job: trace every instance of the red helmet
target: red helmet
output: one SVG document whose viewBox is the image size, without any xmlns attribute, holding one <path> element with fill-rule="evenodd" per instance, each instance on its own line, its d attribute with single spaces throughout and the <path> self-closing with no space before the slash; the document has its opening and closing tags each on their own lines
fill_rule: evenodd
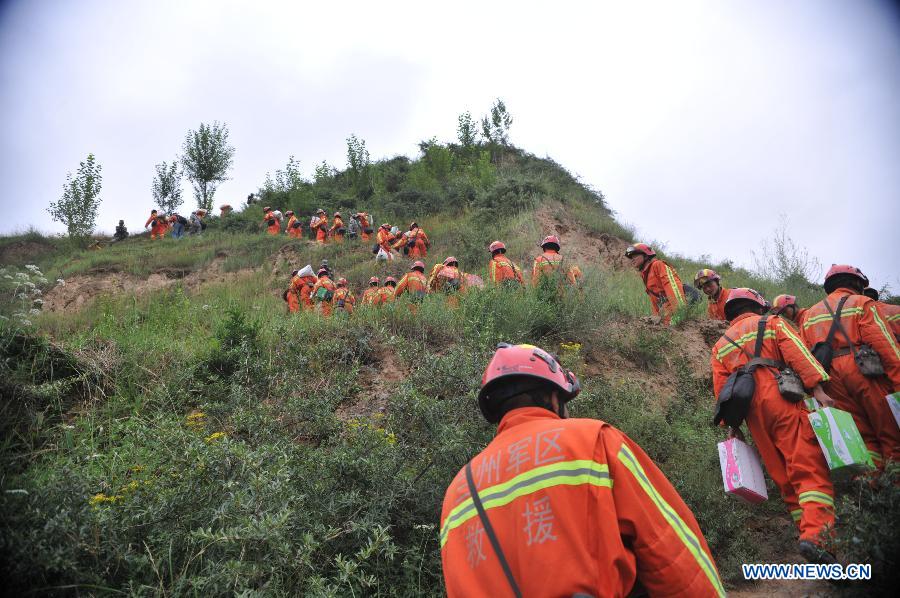
<svg viewBox="0 0 900 598">
<path fill-rule="evenodd" d="M 386 223 L 384 223 L 379 227 L 387 230 L 390 230 L 390 224 Z"/>
<path fill-rule="evenodd" d="M 426 267 L 423 261 L 415 261 L 410 269 L 410 270 L 414 270 L 418 269 L 420 271 L 424 273 Z"/>
<path fill-rule="evenodd" d="M 369 283 L 371 285 L 378 285 L 380 282 L 378 277 L 373 276 L 373 277 L 370 278 Z"/>
<path fill-rule="evenodd" d="M 454 264 L 458 266 L 458 261 L 455 257 L 451 256 L 449 256 L 444 260 L 443 265 L 446 266 L 450 266 L 448 265 Z"/>
<path fill-rule="evenodd" d="M 550 383 L 559 393 L 560 400 L 566 402 L 576 397 L 582 388 L 573 372 L 564 369 L 555 357 L 536 346 L 524 344 L 518 345 L 500 343 L 483 375 L 481 389 L 478 395 L 479 406 L 485 418 L 493 424 L 500 420 L 497 408 L 506 399 L 527 390 L 521 383 L 531 382 L 535 379 Z"/>
<path fill-rule="evenodd" d="M 341 213 L 340 212 L 336 212 L 332 215 L 335 217 L 341 217 Z"/>
<path fill-rule="evenodd" d="M 636 243 L 628 246 L 625 251 L 625 256 L 629 258 L 636 254 L 642 254 L 648 257 L 656 256 L 656 252 L 648 245 L 644 243 Z"/>
<path fill-rule="evenodd" d="M 285 216 L 290 216 L 294 214 L 294 211 L 290 210 L 289 210 L 284 213 Z"/>
<path fill-rule="evenodd" d="M 393 283 L 394 286 L 396 286 L 397 282 L 395 278 L 391 276 L 389 276 L 385 278 L 384 283 L 386 287 L 389 284 Z"/>
<path fill-rule="evenodd" d="M 844 275 L 849 275 L 859 279 L 862 283 L 863 288 L 869 286 L 869 281 L 859 268 L 849 265 L 842 265 L 832 264 L 831 268 L 827 271 L 823 284 L 826 292 L 830 293 L 837 288 L 833 283 L 829 285 L 829 280 L 835 276 Z"/>
<path fill-rule="evenodd" d="M 317 276 L 320 277 L 324 275 L 328 275 L 328 270 L 325 268 L 320 268 L 317 273 Z"/>
<path fill-rule="evenodd" d="M 700 288 L 707 282 L 711 281 L 716 282 L 720 282 L 720 277 L 714 270 L 710 269 L 702 269 L 697 272 L 695 277 L 694 282 L 695 287 Z"/>
<path fill-rule="evenodd" d="M 548 235 L 541 241 L 540 245 L 542 248 L 550 244 L 556 245 L 557 249 L 561 247 L 559 238 L 554 235 Z"/>
<path fill-rule="evenodd" d="M 504 243 L 500 241 L 495 241 L 490 244 L 489 248 L 489 252 L 493 254 L 495 252 L 499 250 L 506 251 L 506 247 Z"/>
<path fill-rule="evenodd" d="M 267 212 L 271 211 L 271 207 L 267 206 L 265 207 L 263 207 L 263 211 L 266 212 Z"/>
<path fill-rule="evenodd" d="M 338 278 L 337 282 L 337 286 L 342 287 L 348 286 L 347 285 L 347 279 L 345 278 Z"/>
<path fill-rule="evenodd" d="M 795 296 L 786 294 L 780 294 L 773 299 L 772 306 L 772 311 L 775 315 L 779 315 L 788 307 L 797 305 Z"/>
<path fill-rule="evenodd" d="M 725 314 L 727 320 L 732 320 L 734 316 L 728 315 L 738 307 L 739 303 L 743 301 L 750 301 L 767 310 L 771 307 L 761 294 L 754 290 L 749 288 L 735 288 L 730 291 L 724 307 Z"/>
<path fill-rule="evenodd" d="M 316 213 L 319 214 L 325 214 L 325 213 L 324 209 L 319 208 Z"/>
</svg>

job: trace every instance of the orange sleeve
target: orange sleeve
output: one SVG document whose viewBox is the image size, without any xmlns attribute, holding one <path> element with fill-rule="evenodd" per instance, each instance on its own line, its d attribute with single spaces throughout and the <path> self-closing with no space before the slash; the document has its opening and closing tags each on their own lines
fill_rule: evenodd
<svg viewBox="0 0 900 598">
<path fill-rule="evenodd" d="M 664 262 L 656 260 L 654 264 L 659 264 L 654 269 L 660 283 L 668 299 L 667 306 L 667 310 L 673 311 L 685 303 L 684 293 L 681 287 L 680 280 L 677 274 L 673 268 Z"/>
<path fill-rule="evenodd" d="M 830 380 L 828 375 L 806 346 L 797 331 L 782 318 L 778 316 L 772 316 L 767 324 L 767 329 L 774 328 L 776 335 L 776 342 L 784 362 L 796 372 L 802 380 L 805 388 L 811 389 L 818 384 Z"/>
<path fill-rule="evenodd" d="M 154 216 L 150 216 L 145 223 L 145 228 L 151 224 L 155 219 L 155 217 Z"/>
<path fill-rule="evenodd" d="M 875 301 L 870 299 L 862 304 L 864 312 L 859 321 L 859 330 L 862 341 L 872 347 L 879 354 L 884 370 L 896 392 L 900 387 L 900 351 L 889 320 L 882 307 Z"/>
<path fill-rule="evenodd" d="M 496 270 L 497 268 L 495 259 L 491 259 L 489 263 L 489 280 L 493 283 L 497 283 L 497 277 Z"/>
<path fill-rule="evenodd" d="M 731 372 L 729 372 L 725 366 L 717 357 L 717 352 L 719 349 L 719 343 L 715 344 L 711 352 L 711 357 L 710 361 L 713 380 L 714 397 L 718 398 L 720 392 Z"/>
<path fill-rule="evenodd" d="M 610 427 L 604 427 L 603 432 L 610 472 L 613 483 L 612 491 L 621 536 L 626 546 L 630 546 L 635 555 L 638 579 L 651 596 L 725 596 L 725 592 L 709 548 L 694 516 L 670 482 L 640 447 L 621 432 Z"/>
<path fill-rule="evenodd" d="M 394 291 L 394 298 L 401 296 L 407 290 L 409 283 L 409 274 L 405 274 L 401 279 Z"/>
<path fill-rule="evenodd" d="M 537 286 L 540 274 L 539 273 L 539 268 L 538 264 L 540 259 L 540 256 L 534 259 L 533 264 L 531 281 L 533 286 Z"/>
</svg>

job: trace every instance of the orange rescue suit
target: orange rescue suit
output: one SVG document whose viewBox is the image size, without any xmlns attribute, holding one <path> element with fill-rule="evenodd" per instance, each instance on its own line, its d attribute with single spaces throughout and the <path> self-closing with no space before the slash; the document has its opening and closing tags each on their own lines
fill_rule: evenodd
<svg viewBox="0 0 900 598">
<path fill-rule="evenodd" d="M 394 301 L 394 297 L 395 287 L 385 285 L 379 288 L 378 291 L 380 297 L 379 304 L 385 304 L 390 303 Z"/>
<path fill-rule="evenodd" d="M 652 596 L 725 596 L 725 592 L 707 544 L 695 518 L 671 484 L 641 448 L 620 431 L 603 421 L 587 419 L 561 419 L 550 411 L 536 406 L 511 410 L 501 419 L 495 439 L 471 461 L 473 481 L 514 577 L 524 596 L 626 596 L 638 580 Z M 472 501 L 463 469 L 457 474 L 445 494 L 440 521 L 440 539 L 443 573 L 449 598 L 510 596 L 512 592 Z"/>
<path fill-rule="evenodd" d="M 292 214 L 288 220 L 286 226 L 285 233 L 289 236 L 293 238 L 302 239 L 302 226 L 296 216 Z"/>
<path fill-rule="evenodd" d="M 725 316 L 724 307 L 730 293 L 730 289 L 722 287 L 720 287 L 719 292 L 716 297 L 708 297 L 708 306 L 707 311 L 709 319 L 720 320 L 728 320 Z"/>
<path fill-rule="evenodd" d="M 376 235 L 376 241 L 381 248 L 390 256 L 392 247 L 391 248 L 391 244 L 395 238 L 390 232 L 390 231 L 383 228 L 379 228 Z"/>
<path fill-rule="evenodd" d="M 753 372 L 756 387 L 746 420 L 748 428 L 769 475 L 779 488 L 783 499 L 800 531 L 800 539 L 821 543 L 819 538 L 825 527 L 834 525 L 834 493 L 827 464 L 811 426 L 803 403 L 790 403 L 781 396 L 775 376 L 777 370 L 762 365 Z M 828 380 L 828 375 L 808 350 L 797 332 L 789 323 L 779 316 L 769 316 L 765 326 L 761 357 L 785 363 L 799 375 L 806 390 Z M 711 359 L 714 391 L 717 398 L 730 374 L 748 362 L 754 351 L 760 315 L 746 313 L 735 318 L 725 334 L 745 349 L 741 351 L 723 336 L 713 346 Z"/>
<path fill-rule="evenodd" d="M 900 305 L 888 304 L 879 302 L 878 307 L 880 311 L 884 315 L 891 330 L 894 335 L 896 340 L 900 341 Z"/>
<path fill-rule="evenodd" d="M 532 271 L 532 285 L 537 286 L 542 276 L 550 275 L 561 269 L 564 265 L 564 260 L 563 256 L 553 249 L 546 249 L 542 254 L 534 259 Z M 566 279 L 570 285 L 576 285 L 583 275 L 580 269 L 577 265 L 569 266 L 565 271 Z"/>
<path fill-rule="evenodd" d="M 430 245 L 430 241 L 424 231 L 420 228 L 414 229 L 396 237 L 397 241 L 393 246 L 394 249 L 400 251 L 411 242 L 413 245 L 409 249 L 407 256 L 412 259 L 423 259 L 427 257 L 427 249 Z"/>
<path fill-rule="evenodd" d="M 878 377 L 866 377 L 859 371 L 844 334 L 837 330 L 832 342 L 835 352 L 830 373 L 831 378 L 825 390 L 835 401 L 837 408 L 850 412 L 876 464 L 882 465 L 882 459 L 889 458 L 900 461 L 900 432 L 885 397 L 900 388 L 900 354 L 895 336 L 889 326 L 879 303 L 863 295 L 856 295 L 850 289 L 840 288 L 828 295 L 827 300 L 833 312 L 842 297 L 847 296 L 841 315 L 841 323 L 853 346 L 868 344 L 878 353 L 886 374 Z M 801 332 L 808 348 L 826 339 L 833 319 L 824 303 L 820 302 L 806 310 L 801 325 Z"/>
<path fill-rule="evenodd" d="M 659 315 L 663 311 L 663 321 L 668 324 L 676 309 L 686 303 L 682 283 L 675 269 L 656 257 L 645 263 L 641 273 L 645 286 L 645 291 L 649 295 L 653 315 Z"/>
<path fill-rule="evenodd" d="M 307 276 L 303 277 L 295 277 L 292 285 L 297 291 L 302 307 L 304 311 L 313 311 L 315 306 L 312 296 L 313 289 L 317 279 L 313 276 Z"/>
<path fill-rule="evenodd" d="M 406 273 L 399 282 L 394 292 L 394 299 L 398 298 L 406 292 L 414 299 L 421 299 L 427 292 L 427 281 L 425 275 L 417 270 Z"/>
<path fill-rule="evenodd" d="M 356 300 L 349 288 L 345 287 L 338 287 L 334 292 L 332 300 L 332 306 L 334 310 L 341 310 L 345 311 L 349 314 L 352 314 Z"/>
<path fill-rule="evenodd" d="M 508 281 L 514 281 L 520 284 L 524 284 L 522 273 L 519 267 L 514 264 L 505 254 L 499 254 L 491 258 L 489 265 L 489 280 L 495 284 L 499 284 Z"/>
<path fill-rule="evenodd" d="M 277 220 L 272 212 L 269 212 L 264 215 L 263 221 L 267 227 L 266 233 L 270 235 L 279 235 L 281 231 L 279 221 Z"/>
<path fill-rule="evenodd" d="M 314 300 L 319 304 L 322 315 L 327 317 L 331 315 L 331 301 L 334 296 L 327 300 L 318 300 L 315 296 L 319 289 L 323 288 L 333 293 L 337 288 L 335 284 L 327 275 L 322 275 L 316 282 L 311 292 Z"/>
<path fill-rule="evenodd" d="M 169 228 L 166 222 L 164 217 L 158 215 L 151 223 L 151 239 L 162 239 L 166 234 Z"/>
<path fill-rule="evenodd" d="M 379 287 L 370 286 L 363 294 L 361 301 L 361 305 L 374 306 L 379 306 L 382 302 L 382 296 Z"/>
<path fill-rule="evenodd" d="M 368 214 L 360 212 L 358 214 L 358 218 L 360 222 L 360 228 L 361 226 L 360 235 L 363 241 L 368 241 L 370 238 L 370 233 L 367 233 L 366 230 L 371 228 Z"/>
<path fill-rule="evenodd" d="M 328 226 L 328 220 L 326 216 L 322 216 L 320 217 L 315 217 L 310 226 L 310 227 L 315 233 L 317 243 L 326 243 Z"/>
<path fill-rule="evenodd" d="M 343 221 L 341 217 L 337 216 L 338 217 L 334 217 L 333 224 L 329 231 L 331 235 L 335 242 L 342 243 L 344 240 L 344 232 L 338 232 L 341 231 L 345 231 L 345 226 Z"/>
</svg>

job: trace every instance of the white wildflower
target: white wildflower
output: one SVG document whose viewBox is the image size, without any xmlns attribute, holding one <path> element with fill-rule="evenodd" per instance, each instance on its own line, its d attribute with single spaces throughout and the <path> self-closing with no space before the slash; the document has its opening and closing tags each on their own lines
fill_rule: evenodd
<svg viewBox="0 0 900 598">
<path fill-rule="evenodd" d="M 39 267 L 33 264 L 27 264 L 29 265 L 25 265 L 25 268 L 33 272 L 39 271 Z"/>
<path fill-rule="evenodd" d="M 18 272 L 17 274 L 16 272 L 16 279 L 25 281 L 29 280 L 29 275 L 26 273 L 22 272 Z"/>
<path fill-rule="evenodd" d="M 36 305 L 43 305 L 44 301 L 40 298 L 35 298 L 32 302 Z"/>
<path fill-rule="evenodd" d="M 30 314 L 33 315 L 39 315 L 41 312 L 41 310 L 36 308 L 32 308 L 31 310 L 30 308 Z"/>
<path fill-rule="evenodd" d="M 32 292 L 32 295 L 36 296 L 40 296 L 43 294 L 42 293 L 41 289 L 37 288 L 33 288 L 31 292 Z"/>
<path fill-rule="evenodd" d="M 23 287 L 24 286 L 27 288 L 31 289 L 35 288 L 36 285 L 32 282 L 30 281 L 26 281 L 28 282 L 23 283 Z"/>
<path fill-rule="evenodd" d="M 205 303 L 202 307 L 203 310 L 206 311 L 210 309 L 210 305 L 206 304 Z"/>
<path fill-rule="evenodd" d="M 20 323 L 21 323 L 22 326 L 28 327 L 32 325 L 32 323 L 30 320 L 26 319 L 22 319 Z"/>
<path fill-rule="evenodd" d="M 25 293 L 21 292 L 16 295 L 18 299 L 23 300 L 27 299 L 27 295 Z"/>
<path fill-rule="evenodd" d="M 3 278 L 9 280 L 13 280 L 13 278 L 12 276 L 8 274 L 5 274 L 4 273 Z"/>
<path fill-rule="evenodd" d="M 41 276 L 34 279 L 39 284 L 44 285 L 48 283 L 48 281 L 45 277 Z"/>
<path fill-rule="evenodd" d="M 4 321 L 8 321 L 9 319 L 9 318 L 0 314 L 0 320 Z"/>
<path fill-rule="evenodd" d="M 63 286 L 66 284 L 64 279 L 60 278 L 59 277 L 56 281 L 57 285 Z"/>
</svg>

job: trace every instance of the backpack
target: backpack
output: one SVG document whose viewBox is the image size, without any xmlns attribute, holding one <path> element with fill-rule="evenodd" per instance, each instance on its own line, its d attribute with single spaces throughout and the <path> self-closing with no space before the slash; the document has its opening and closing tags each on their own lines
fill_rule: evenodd
<svg viewBox="0 0 900 598">
<path fill-rule="evenodd" d="M 701 301 L 701 294 L 694 286 L 683 283 L 682 287 L 685 298 L 687 299 L 688 305 L 693 305 Z"/>
<path fill-rule="evenodd" d="M 437 276 L 441 282 L 441 287 L 446 291 L 458 291 L 461 287 L 461 281 L 459 275 L 458 270 L 449 270 L 446 267 L 441 269 Z"/>
<path fill-rule="evenodd" d="M 850 297 L 845 296 L 839 301 L 837 311 L 833 312 L 827 300 L 823 300 L 826 308 L 832 316 L 832 324 L 826 340 L 818 343 L 813 348 L 812 353 L 828 372 L 830 369 L 835 353 L 831 343 L 838 328 L 841 331 L 848 343 L 848 347 L 860 372 L 867 377 L 876 377 L 886 374 L 882 363 L 879 354 L 867 344 L 861 344 L 858 348 L 852 343 L 841 322 L 841 310 L 845 301 Z M 842 352 L 838 355 L 846 354 Z M 823 360 L 827 360 L 827 364 Z"/>
<path fill-rule="evenodd" d="M 834 355 L 834 350 L 832 343 L 838 329 L 838 325 L 840 321 L 842 309 L 849 295 L 841 298 L 838 304 L 836 312 L 832 311 L 831 307 L 826 298 L 824 303 L 829 312 L 832 316 L 832 323 L 825 341 L 820 341 L 813 346 L 811 353 L 822 366 L 826 372 L 830 372 Z"/>
<path fill-rule="evenodd" d="M 756 341 L 752 357 L 741 345 L 739 345 L 727 335 L 723 335 L 729 342 L 751 358 L 748 363 L 734 371 L 728 378 L 717 399 L 713 421 L 716 426 L 723 421 L 732 428 L 739 428 L 749 411 L 756 388 L 755 380 L 753 373 L 758 366 L 763 364 L 759 362 L 763 343 L 767 315 L 759 319 Z"/>
<path fill-rule="evenodd" d="M 323 286 L 320 286 L 317 290 L 314 296 L 316 300 L 321 301 L 329 301 L 333 298 L 334 292 L 330 290 Z"/>
<path fill-rule="evenodd" d="M 266 220 L 266 224 L 271 227 L 272 226 L 276 223 L 276 220 L 274 218 L 270 218 Z"/>
<path fill-rule="evenodd" d="M 188 220 L 184 217 L 180 215 L 176 216 L 176 221 L 184 226 L 188 226 Z"/>
</svg>

